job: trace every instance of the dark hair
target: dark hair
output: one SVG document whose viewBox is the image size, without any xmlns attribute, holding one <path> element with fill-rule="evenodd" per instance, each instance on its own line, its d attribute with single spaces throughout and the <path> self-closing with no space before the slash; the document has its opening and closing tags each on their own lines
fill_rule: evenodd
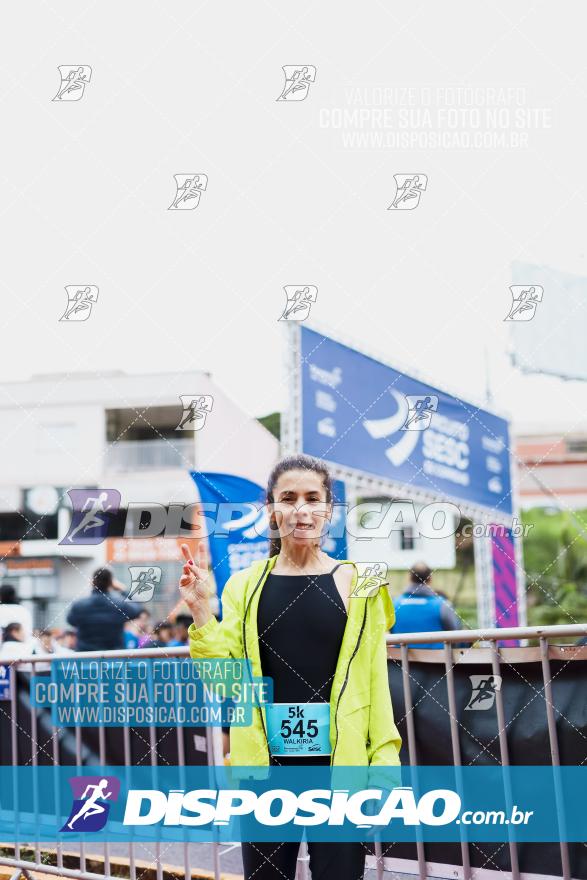
<svg viewBox="0 0 587 880">
<path fill-rule="evenodd" d="M 418 562 L 413 565 L 410 571 L 411 582 L 417 584 L 427 584 L 431 577 L 432 571 L 426 563 L 422 562 Z"/>
<path fill-rule="evenodd" d="M 282 458 L 273 468 L 268 479 L 266 498 L 266 503 L 274 503 L 273 491 L 280 476 L 285 473 L 294 470 L 306 470 L 319 474 L 323 479 L 323 485 L 326 491 L 326 500 L 330 504 L 333 499 L 332 478 L 325 464 L 318 459 L 304 454 L 297 454 Z M 280 553 L 281 547 L 281 537 L 270 537 L 270 558 Z M 270 523 L 271 530 L 276 530 L 276 523 L 274 519 Z"/>
<path fill-rule="evenodd" d="M 3 630 L 3 642 L 12 641 L 21 641 L 15 637 L 14 633 L 17 631 L 22 631 L 23 627 L 21 623 L 16 622 L 12 622 L 7 625 Z"/>
<path fill-rule="evenodd" d="M 172 624 L 168 621 L 159 621 L 155 626 L 153 630 L 154 633 L 157 634 L 162 630 L 167 629 L 172 629 Z"/>
<path fill-rule="evenodd" d="M 16 590 L 14 586 L 9 583 L 0 585 L 0 604 L 18 604 L 18 600 Z"/>
<path fill-rule="evenodd" d="M 92 581 L 94 590 L 104 593 L 112 586 L 113 579 L 111 570 L 107 568 L 99 568 L 93 573 Z"/>
<path fill-rule="evenodd" d="M 185 626 L 187 629 L 193 621 L 191 617 L 187 615 L 177 615 L 175 622 L 175 624 L 181 626 Z"/>
</svg>

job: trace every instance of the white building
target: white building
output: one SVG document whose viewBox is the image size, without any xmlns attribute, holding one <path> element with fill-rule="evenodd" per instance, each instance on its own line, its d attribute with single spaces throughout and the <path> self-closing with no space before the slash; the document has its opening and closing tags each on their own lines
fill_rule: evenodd
<svg viewBox="0 0 587 880">
<path fill-rule="evenodd" d="M 96 546 L 60 546 L 70 523 L 69 488 L 117 489 L 121 495 L 121 510 L 130 502 L 194 503 L 198 497 L 189 470 L 226 472 L 242 476 L 263 485 L 279 453 L 278 439 L 229 399 L 206 372 L 143 374 L 103 373 L 34 376 L 30 381 L 0 384 L 0 434 L 3 449 L 0 459 L 0 561 L 3 582 L 13 583 L 22 599 L 33 606 L 36 626 L 64 625 L 64 609 L 77 598 L 87 595 L 92 571 L 106 561 L 111 562 L 122 583 L 129 583 L 128 564 L 156 561 L 163 569 L 163 585 L 158 606 L 148 605 L 154 614 L 165 617 L 175 600 L 180 567 L 178 546 L 174 539 L 134 540 L 111 538 Z M 183 414 L 179 395 L 210 395 L 214 403 L 201 430 L 176 430 Z"/>
<path fill-rule="evenodd" d="M 130 587 L 129 565 L 155 564 L 162 569 L 162 586 L 146 606 L 155 620 L 166 618 L 178 600 L 177 583 L 181 569 L 180 538 L 123 538 L 126 510 L 129 502 L 191 505 L 199 499 L 189 470 L 231 473 L 265 486 L 270 470 L 279 456 L 279 442 L 269 431 L 230 400 L 205 372 L 128 375 L 122 372 L 34 376 L 30 381 L 0 384 L 0 434 L 3 454 L 0 458 L 0 574 L 3 583 L 12 582 L 23 602 L 33 609 L 35 626 L 63 626 L 68 605 L 89 593 L 92 571 L 108 562 L 121 582 Z M 404 529 L 393 531 L 387 539 L 373 540 L 373 531 L 352 528 L 357 537 L 348 536 L 348 556 L 357 561 L 385 561 L 390 568 L 405 568 L 422 558 L 433 568 L 451 568 L 455 565 L 454 539 L 433 540 L 420 537 L 415 522 L 406 521 Z M 110 524 L 109 537 L 99 545 L 61 545 L 72 519 L 68 489 L 116 489 L 121 496 L 119 521 Z M 176 430 L 182 418 L 181 395 L 211 395 L 214 404 L 200 430 Z"/>
</svg>

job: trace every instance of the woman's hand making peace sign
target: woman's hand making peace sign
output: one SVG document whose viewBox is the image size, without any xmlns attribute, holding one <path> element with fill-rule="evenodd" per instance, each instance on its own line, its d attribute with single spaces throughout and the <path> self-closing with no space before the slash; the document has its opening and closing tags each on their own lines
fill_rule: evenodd
<svg viewBox="0 0 587 880">
<path fill-rule="evenodd" d="M 209 601 L 210 594 L 207 582 L 209 574 L 207 566 L 206 553 L 203 543 L 199 542 L 197 546 L 196 562 L 191 558 L 191 554 L 187 544 L 182 544 L 181 548 L 185 561 L 183 568 L 183 573 L 179 581 L 179 589 L 182 598 L 185 602 L 193 616 L 196 627 L 202 627 L 212 616 Z"/>
</svg>

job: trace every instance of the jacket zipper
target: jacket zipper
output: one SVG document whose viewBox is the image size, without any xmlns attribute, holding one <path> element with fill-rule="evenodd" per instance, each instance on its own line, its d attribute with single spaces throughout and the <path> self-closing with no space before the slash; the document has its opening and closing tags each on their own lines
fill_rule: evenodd
<svg viewBox="0 0 587 880">
<path fill-rule="evenodd" d="M 334 748 L 332 753 L 330 765 L 333 766 L 335 754 L 338 742 L 338 730 L 337 715 L 340 701 L 347 685 L 349 676 L 351 663 L 359 648 L 360 643 L 365 624 L 367 609 L 367 603 L 365 600 L 365 607 L 363 619 L 355 648 L 349 660 L 344 681 L 337 701 L 334 720 L 336 728 L 336 736 Z"/>
<path fill-rule="evenodd" d="M 242 630 L 243 638 L 243 651 L 245 660 L 248 661 L 248 658 L 246 644 L 246 620 L 249 608 L 253 598 L 263 579 L 270 561 L 268 560 L 265 565 L 264 569 L 251 595 L 247 604 L 243 618 L 243 626 Z M 261 707 L 257 707 L 260 713 L 261 722 L 267 746 L 269 764 L 270 762 L 270 749 Z"/>
</svg>

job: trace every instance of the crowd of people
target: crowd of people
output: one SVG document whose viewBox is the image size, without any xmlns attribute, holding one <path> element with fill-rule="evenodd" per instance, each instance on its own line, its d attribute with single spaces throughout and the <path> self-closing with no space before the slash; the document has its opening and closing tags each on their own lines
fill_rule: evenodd
<svg viewBox="0 0 587 880">
<path fill-rule="evenodd" d="M 151 614 L 144 604 L 126 600 L 122 594 L 127 588 L 115 579 L 110 568 L 100 568 L 93 573 L 91 595 L 73 603 L 67 615 L 67 628 L 33 629 L 31 612 L 19 602 L 15 588 L 10 584 L 0 585 L 0 662 L 36 653 L 41 654 L 65 654 L 82 651 L 152 648 L 170 648 L 190 645 L 188 629 L 193 620 L 190 615 L 177 615 L 174 621 L 162 620 L 153 623 Z M 431 586 L 432 571 L 424 562 L 414 564 L 409 573 L 409 582 L 403 593 L 394 600 L 396 621 L 391 633 L 428 632 L 466 629 L 446 595 Z M 441 647 L 442 643 L 425 643 L 408 646 L 431 649 Z M 470 642 L 461 642 L 459 647 L 468 647 Z M 578 643 L 587 644 L 587 636 Z"/>
<path fill-rule="evenodd" d="M 188 647 L 189 641 L 188 629 L 193 619 L 188 615 L 177 615 L 174 621 L 163 620 L 153 623 L 149 610 L 141 603 L 129 601 L 123 597 L 126 587 L 115 578 L 110 568 L 104 567 L 94 571 L 90 595 L 73 603 L 67 614 L 68 628 L 50 628 L 33 631 L 30 611 L 19 603 L 14 586 L 7 584 L 0 586 L 0 627 L 2 634 L 0 649 L 0 660 L 20 657 L 32 653 L 46 653 L 65 654 L 77 651 L 99 651 L 125 649 Z M 391 632 L 411 632 L 461 629 L 465 628 L 446 596 L 431 587 L 432 572 L 425 563 L 416 563 L 409 573 L 409 583 L 406 589 L 395 601 L 396 623 Z M 434 642 L 416 647 L 429 648 L 439 647 Z"/>
<path fill-rule="evenodd" d="M 34 630 L 31 611 L 19 601 L 15 587 L 10 584 L 0 585 L 0 663 L 34 654 L 67 654 L 83 651 L 99 651 L 123 649 L 186 647 L 189 643 L 188 628 L 193 619 L 187 615 L 177 615 L 174 621 L 164 620 L 152 623 L 151 614 L 143 604 L 126 600 L 121 593 L 127 589 L 114 576 L 110 568 L 100 568 L 93 573 L 91 595 L 73 603 L 67 614 L 67 628 L 52 627 Z"/>
</svg>

